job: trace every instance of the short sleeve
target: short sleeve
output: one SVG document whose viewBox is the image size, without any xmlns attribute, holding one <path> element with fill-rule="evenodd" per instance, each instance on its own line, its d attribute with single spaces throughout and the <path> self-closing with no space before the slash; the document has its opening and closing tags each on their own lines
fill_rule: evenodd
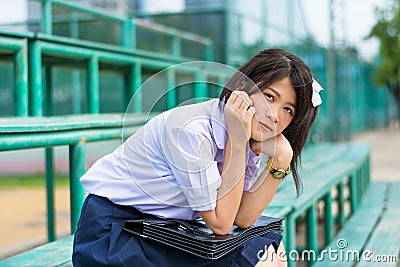
<svg viewBox="0 0 400 267">
<path fill-rule="evenodd" d="M 252 152 L 250 148 L 248 148 L 248 160 L 247 165 L 245 170 L 245 174 L 244 187 L 243 191 L 249 191 L 251 187 L 256 181 L 258 178 L 258 174 L 260 167 L 261 156 L 257 156 L 256 154 Z"/>
<path fill-rule="evenodd" d="M 183 128 L 172 128 L 165 132 L 163 138 L 163 150 L 165 154 L 165 158 L 170 167 L 178 185 L 186 197 L 190 207 L 196 211 L 212 210 L 216 207 L 217 193 L 222 181 L 215 158 L 217 148 L 213 140 L 204 131 L 200 132 L 196 132 Z"/>
</svg>

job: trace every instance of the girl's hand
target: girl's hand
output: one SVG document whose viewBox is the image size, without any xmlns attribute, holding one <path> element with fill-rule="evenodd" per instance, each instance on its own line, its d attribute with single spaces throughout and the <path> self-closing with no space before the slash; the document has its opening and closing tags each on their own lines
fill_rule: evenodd
<svg viewBox="0 0 400 267">
<path fill-rule="evenodd" d="M 251 125 L 252 119 L 255 113 L 255 109 L 252 106 L 252 101 L 246 92 L 242 91 L 233 91 L 226 104 L 224 110 L 224 114 L 227 128 L 229 136 L 232 145 L 241 144 L 245 144 L 250 139 L 251 135 Z"/>
<path fill-rule="evenodd" d="M 292 158 L 293 154 L 293 150 L 289 142 L 283 134 L 280 134 L 275 137 L 262 141 L 264 142 L 259 142 L 252 140 L 250 143 L 250 147 L 253 152 L 257 155 L 261 155 L 261 153 L 264 153 L 278 161 L 289 164 Z"/>
</svg>

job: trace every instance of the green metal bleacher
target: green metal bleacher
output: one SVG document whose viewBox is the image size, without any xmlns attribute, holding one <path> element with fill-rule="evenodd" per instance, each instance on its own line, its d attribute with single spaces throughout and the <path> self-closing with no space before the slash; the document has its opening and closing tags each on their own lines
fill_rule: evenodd
<svg viewBox="0 0 400 267">
<path fill-rule="evenodd" d="M 143 82 L 142 70 L 146 68 L 160 70 L 185 62 L 196 60 L 211 60 L 213 47 L 210 39 L 164 26 L 131 18 L 122 18 L 75 4 L 57 0 L 51 1 L 44 0 L 40 2 L 42 11 L 41 32 L 16 32 L 4 30 L 0 30 L 0 54 L 2 61 L 11 62 L 13 66 L 14 92 L 14 116 L 2 119 L 1 125 L 6 136 L 3 140 L 17 140 L 10 143 L 17 144 L 24 128 L 30 130 L 24 133 L 26 138 L 37 127 L 37 134 L 42 134 L 40 125 L 46 125 L 53 130 L 55 136 L 59 136 L 63 124 L 69 125 L 76 124 L 81 120 L 81 130 L 75 129 L 75 133 L 84 134 L 83 130 L 91 125 L 85 114 L 75 117 L 53 117 L 52 88 L 53 82 L 52 71 L 53 67 L 63 66 L 67 68 L 84 69 L 87 74 L 86 85 L 88 114 L 99 114 L 96 120 L 101 126 L 99 132 L 109 121 L 109 114 L 100 114 L 99 91 L 99 70 L 110 69 L 123 73 L 124 79 L 123 96 L 119 103 L 121 115 L 125 112 L 132 97 L 137 91 Z M 61 6 L 67 8 L 73 12 L 83 12 L 92 16 L 105 18 L 111 21 L 117 21 L 120 25 L 123 33 L 119 44 L 106 44 L 72 37 L 53 35 L 52 30 L 53 19 L 52 12 L 53 6 Z M 46 148 L 46 167 L 48 223 L 48 241 L 55 241 L 54 224 L 54 204 L 53 189 L 54 185 L 53 160 L 53 149 L 54 143 L 42 144 L 38 142 L 24 147 L 12 147 L 4 143 L 0 150 L 26 149 L 38 146 Z M 136 49 L 136 31 L 141 28 L 148 29 L 162 35 L 166 35 L 173 41 L 170 49 L 164 53 Z M 186 58 L 182 56 L 182 48 L 180 44 L 183 40 L 200 44 L 204 49 L 204 54 L 199 58 Z M 201 72 L 197 68 L 183 66 L 169 71 L 165 79 L 166 88 L 173 88 L 176 83 L 175 75 L 180 71 L 196 75 Z M 202 72 L 204 77 L 212 76 L 221 82 L 227 78 L 225 73 L 216 73 L 210 70 Z M 175 90 L 170 90 L 167 99 L 167 106 L 171 108 L 177 105 L 177 98 Z M 135 98 L 132 112 L 138 113 L 142 112 L 142 99 L 140 94 Z M 207 96 L 204 87 L 201 83 L 194 85 L 194 96 Z M 81 202 L 82 196 L 74 195 L 78 188 L 74 188 L 71 192 L 73 204 Z M 122 128 L 121 118 L 114 123 L 115 130 Z M 80 159 L 70 162 L 71 168 L 82 163 Z M 75 96 L 77 103 L 81 100 L 79 91 Z M 98 140 L 110 139 L 101 134 Z M 76 219 L 78 215 L 73 210 L 72 217 Z M 58 126 L 51 128 L 58 119 Z"/>
<path fill-rule="evenodd" d="M 149 116 L 142 112 L 142 99 L 138 97 L 131 114 L 126 118 L 122 114 L 126 109 L 132 96 L 138 91 L 143 81 L 143 68 L 159 70 L 193 60 L 213 60 L 213 45 L 210 39 L 130 17 L 123 18 L 76 4 L 59 0 L 34 0 L 42 5 L 41 32 L 20 33 L 0 30 L 0 56 L 13 63 L 14 69 L 15 108 L 13 117 L 0 118 L 0 151 L 18 150 L 39 147 L 46 148 L 46 184 L 48 217 L 48 241 L 54 241 L 1 261 L 0 266 L 71 266 L 72 236 L 75 230 L 85 192 L 79 182 L 79 177 L 86 171 L 85 143 L 113 139 L 122 140 L 126 130 L 130 135 L 148 120 Z M 304 193 L 296 199 L 291 178 L 281 184 L 276 196 L 263 214 L 285 218 L 285 228 L 284 237 L 287 250 L 306 249 L 318 251 L 322 248 L 318 243 L 318 225 L 321 224 L 317 213 L 320 203 L 324 203 L 324 246 L 333 241 L 336 231 L 342 228 L 356 211 L 369 184 L 369 165 L 370 149 L 368 145 L 344 143 L 320 143 L 308 145 L 303 154 L 304 169 L 301 175 L 304 181 Z M 87 78 L 85 89 L 87 93 L 87 114 L 54 116 L 52 112 L 52 68 L 59 65 L 86 70 Z M 51 147 L 67 145 L 69 149 L 71 212 L 71 235 L 55 241 L 54 222 L 54 172 L 51 168 L 54 156 Z M 123 96 L 119 104 L 121 114 L 102 114 L 99 99 L 99 70 L 108 69 L 122 73 L 124 77 Z M 85 13 L 90 19 L 97 17 L 115 22 L 120 25 L 121 38 L 116 45 L 80 38 L 77 20 L 82 19 L 76 16 L 75 12 Z M 153 31 L 171 38 L 170 47 L 166 52 L 149 51 L 138 48 L 137 29 L 140 28 Z M 166 88 L 172 88 L 177 84 L 176 72 L 190 73 L 201 80 L 206 80 L 211 77 L 216 79 L 221 86 L 227 78 L 226 73 L 200 68 L 183 67 L 170 70 L 165 78 Z M 53 33 L 54 16 L 53 11 L 54 5 L 70 10 L 70 16 L 67 20 L 73 30 L 70 36 L 60 36 Z M 203 47 L 204 54 L 199 58 L 190 58 L 183 56 L 182 41 L 187 41 L 199 44 Z M 306 224 L 307 243 L 302 249 L 297 245 L 296 236 L 297 227 Z M 194 83 L 194 97 L 210 97 L 209 91 L 200 83 Z M 172 90 L 167 97 L 167 108 L 172 108 L 178 104 L 176 92 Z M 288 266 L 294 266 L 297 262 L 291 261 Z M 350 205 L 350 212 L 346 212 L 346 205 Z M 337 213 L 332 210 L 333 206 L 337 207 Z"/>
</svg>

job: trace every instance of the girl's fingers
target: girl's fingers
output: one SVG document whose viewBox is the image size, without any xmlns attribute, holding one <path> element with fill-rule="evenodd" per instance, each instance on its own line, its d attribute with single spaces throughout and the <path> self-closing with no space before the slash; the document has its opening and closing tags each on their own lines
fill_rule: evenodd
<svg viewBox="0 0 400 267">
<path fill-rule="evenodd" d="M 247 113 L 252 116 L 255 115 L 255 111 L 256 111 L 254 107 L 252 106 L 251 106 L 247 109 Z"/>
<path fill-rule="evenodd" d="M 233 91 L 227 103 L 240 109 L 241 110 L 246 110 L 252 105 L 252 101 L 246 92 L 242 91 Z"/>
<path fill-rule="evenodd" d="M 232 106 L 234 104 L 238 97 L 238 94 L 236 92 L 238 91 L 233 91 L 230 96 L 227 102 L 227 106 L 228 105 Z"/>
</svg>

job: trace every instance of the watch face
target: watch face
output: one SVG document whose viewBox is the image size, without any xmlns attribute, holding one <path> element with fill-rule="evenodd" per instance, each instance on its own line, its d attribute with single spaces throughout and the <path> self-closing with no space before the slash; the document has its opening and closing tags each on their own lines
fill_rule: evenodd
<svg viewBox="0 0 400 267">
<path fill-rule="evenodd" d="M 272 174 L 274 178 L 276 178 L 280 179 L 285 177 L 285 172 L 279 171 L 281 170 L 275 170 L 277 171 L 273 172 L 273 174 Z"/>
</svg>

